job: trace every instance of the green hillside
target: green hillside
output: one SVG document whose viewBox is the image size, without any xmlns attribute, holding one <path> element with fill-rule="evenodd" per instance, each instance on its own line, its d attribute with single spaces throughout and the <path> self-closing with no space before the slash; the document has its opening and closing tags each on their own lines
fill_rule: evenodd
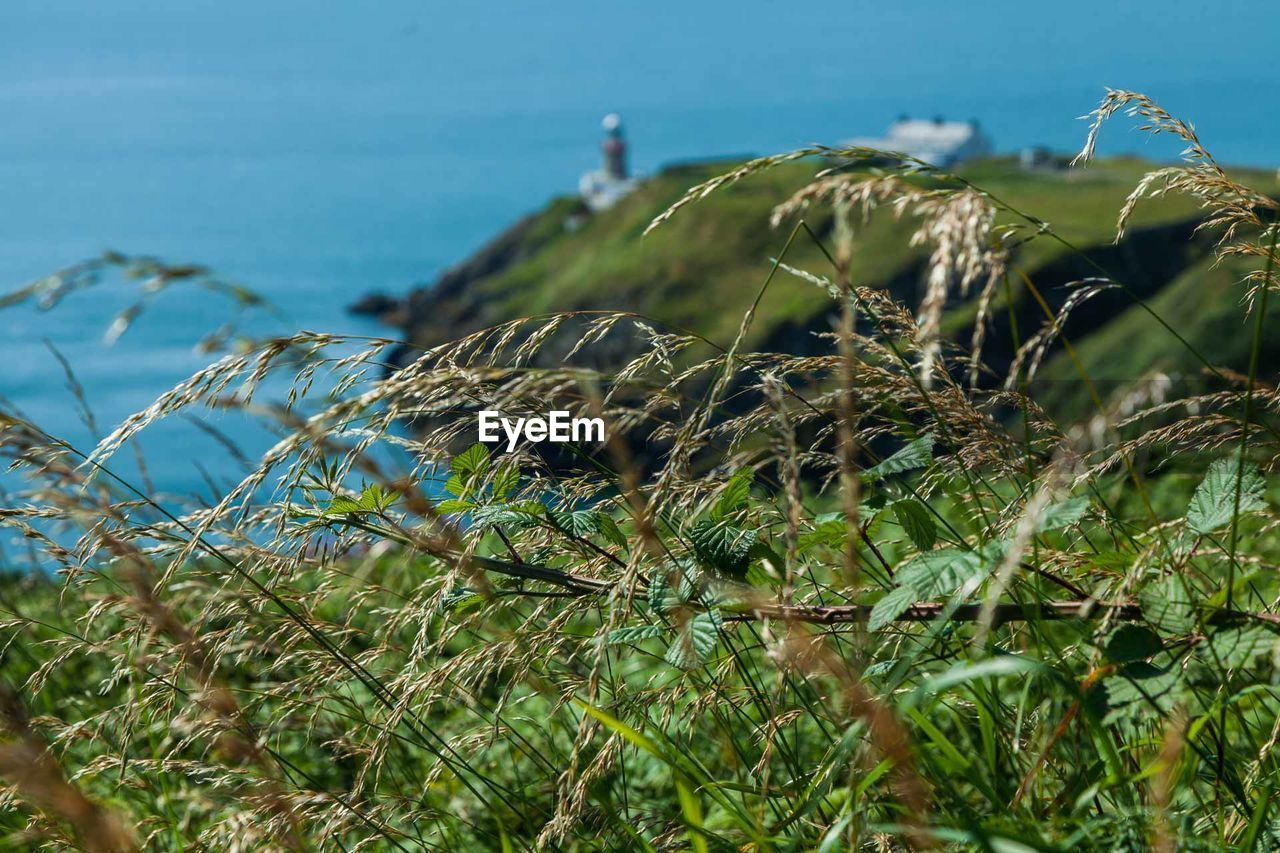
<svg viewBox="0 0 1280 853">
<path fill-rule="evenodd" d="M 513 317 L 572 309 L 626 309 L 727 342 L 786 241 L 786 228 L 770 228 L 769 211 L 830 163 L 813 160 L 785 164 L 712 194 L 647 236 L 641 234 L 650 221 L 691 187 L 738 164 L 726 161 L 669 166 L 610 211 L 587 217 L 573 197 L 556 199 L 428 286 L 415 291 L 395 315 L 411 341 L 425 346 Z M 1214 234 L 1193 232 L 1201 214 L 1193 201 L 1178 196 L 1141 203 L 1121 244 L 1113 245 L 1116 216 L 1126 196 L 1152 164 L 1134 158 L 1102 160 L 1085 169 L 1025 171 L 1009 158 L 968 163 L 959 174 L 1008 205 L 1048 223 L 1071 246 L 1042 235 L 1015 249 L 1009 283 L 1023 337 L 1044 323 L 1042 309 L 1025 295 L 1024 273 L 1056 309 L 1069 291 L 1062 285 L 1106 272 L 1136 295 L 1153 301 L 1183 335 L 1211 361 L 1237 367 L 1245 361 L 1245 337 L 1234 333 L 1242 320 L 1236 283 L 1243 270 L 1238 263 L 1213 265 Z M 1116 290 L 1094 298 L 1073 313 L 1066 332 L 1099 378 L 1134 379 L 1134 365 L 1193 371 L 1201 364 L 1134 304 L 1132 296 Z M 858 236 L 853 272 L 857 283 L 887 288 L 910 306 L 918 304 L 925 250 L 908 246 L 916 221 L 880 210 Z M 796 351 L 808 348 L 812 331 L 830 328 L 831 300 L 811 284 L 784 273 L 776 278 L 765 295 L 748 346 Z M 984 353 L 996 376 L 1007 368 L 1014 350 L 1008 310 L 1001 299 Z M 822 274 L 832 270 L 813 240 L 798 239 L 787 254 L 788 264 Z M 961 344 L 969 340 L 975 308 L 971 302 L 952 305 L 946 328 Z M 1068 377 L 1075 369 L 1060 357 L 1049 359 L 1041 374 L 1046 380 Z M 830 236 L 830 212 L 814 207 L 808 223 L 820 237 Z M 1241 179 L 1265 191 L 1275 178 L 1262 172 L 1241 172 Z"/>
</svg>

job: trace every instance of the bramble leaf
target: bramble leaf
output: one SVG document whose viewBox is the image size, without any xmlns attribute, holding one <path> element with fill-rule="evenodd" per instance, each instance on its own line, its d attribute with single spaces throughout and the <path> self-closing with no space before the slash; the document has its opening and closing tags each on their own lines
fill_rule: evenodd
<svg viewBox="0 0 1280 853">
<path fill-rule="evenodd" d="M 649 607 L 659 614 L 668 615 L 692 601 L 699 593 L 701 585 L 695 568 L 681 560 L 655 570 L 649 579 L 648 598 Z"/>
<path fill-rule="evenodd" d="M 1205 534 L 1210 533 L 1230 523 L 1235 512 L 1237 495 L 1237 479 L 1239 479 L 1239 512 L 1244 513 L 1262 509 L 1266 506 L 1264 498 L 1265 480 L 1256 466 L 1246 463 L 1241 473 L 1239 466 L 1239 456 L 1233 456 L 1218 460 L 1211 464 L 1203 480 L 1194 493 L 1187 511 L 1188 526 L 1196 533 Z"/>
<path fill-rule="evenodd" d="M 449 612 L 462 613 L 478 608 L 484 603 L 484 597 L 469 587 L 461 586 L 453 589 L 443 597 L 441 604 L 442 609 Z"/>
<path fill-rule="evenodd" d="M 1250 665 L 1257 656 L 1274 654 L 1280 642 L 1280 636 L 1269 626 L 1257 624 L 1240 624 L 1220 627 L 1213 631 L 1208 638 L 1207 648 L 1197 649 L 1205 662 L 1231 669 Z"/>
<path fill-rule="evenodd" d="M 1108 660 L 1117 663 L 1126 663 L 1149 658 L 1161 651 L 1163 647 L 1160 638 L 1147 627 L 1136 624 L 1124 624 L 1113 631 L 1107 641 L 1104 652 Z"/>
<path fill-rule="evenodd" d="M 626 537 L 612 517 L 604 513 L 598 513 L 599 531 L 606 540 L 617 547 L 625 548 L 627 543 Z"/>
<path fill-rule="evenodd" d="M 483 471 L 489 461 L 490 449 L 484 443 L 476 443 L 453 459 L 451 463 L 451 470 L 462 478 L 470 478 Z"/>
<path fill-rule="evenodd" d="M 469 479 L 457 474 L 452 474 L 444 484 L 444 490 L 448 493 L 460 499 L 465 499 L 469 497 L 472 490 L 472 484 Z"/>
<path fill-rule="evenodd" d="M 937 530 L 933 519 L 927 508 L 920 502 L 914 499 L 904 499 L 893 503 L 893 511 L 899 523 L 918 550 L 923 552 L 932 549 L 937 540 Z"/>
<path fill-rule="evenodd" d="M 737 577 L 745 576 L 753 549 L 758 543 L 758 533 L 753 530 L 745 530 L 722 521 L 701 520 L 694 525 L 689 536 L 697 560 L 708 568 Z"/>
<path fill-rule="evenodd" d="M 797 542 L 797 548 L 802 554 L 815 546 L 825 546 L 833 548 L 843 548 L 846 532 L 846 523 L 842 513 L 826 513 L 814 518 L 812 529 L 800 535 Z"/>
<path fill-rule="evenodd" d="M 884 478 L 888 476 L 926 467 L 933 461 L 932 452 L 935 440 L 932 434 L 927 434 L 910 442 L 876 465 L 863 471 L 861 477 L 868 482 Z"/>
<path fill-rule="evenodd" d="M 512 460 L 508 460 L 498 466 L 493 475 L 491 486 L 494 500 L 502 501 L 518 486 L 521 474 L 518 465 Z"/>
<path fill-rule="evenodd" d="M 580 509 L 578 510 L 548 510 L 548 517 L 558 528 L 571 536 L 582 538 L 595 533 L 601 533 L 603 525 L 603 513 L 590 509 Z"/>
<path fill-rule="evenodd" d="M 634 643 L 661 636 L 664 629 L 658 625 L 640 625 L 638 626 L 628 626 L 615 629 L 609 632 L 606 638 L 606 645 L 613 645 Z"/>
<path fill-rule="evenodd" d="M 1172 709 L 1182 694 L 1183 677 L 1179 668 L 1165 669 L 1143 661 L 1135 661 L 1125 665 L 1113 676 L 1105 680 L 1108 711 L 1102 721 L 1108 725 L 1121 720 L 1134 720 L 1163 715 Z"/>
<path fill-rule="evenodd" d="M 536 523 L 537 517 L 543 510 L 543 506 L 535 501 L 525 501 L 514 503 L 495 503 L 475 508 L 472 512 L 472 519 L 477 525 L 488 526 L 496 525 L 527 526 Z"/>
<path fill-rule="evenodd" d="M 1036 533 L 1042 533 L 1070 526 L 1080 520 L 1089 507 L 1090 503 L 1088 496 L 1076 496 L 1050 505 L 1043 513 L 1036 523 L 1035 528 Z"/>
<path fill-rule="evenodd" d="M 982 553 L 947 548 L 920 554 L 899 569 L 895 579 L 897 586 L 873 606 L 868 623 L 869 630 L 876 630 L 890 623 L 903 613 L 916 601 L 947 598 L 980 577 L 985 570 L 986 564 Z"/>
<path fill-rule="evenodd" d="M 873 606 L 868 619 L 868 630 L 876 631 L 890 624 L 913 605 L 918 600 L 913 588 L 899 586 L 889 591 Z"/>
<path fill-rule="evenodd" d="M 754 471 L 749 468 L 743 468 L 735 472 L 728 482 L 724 490 L 709 513 L 709 517 L 714 521 L 720 521 L 746 506 L 750 495 L 750 489 L 754 479 Z"/>
<path fill-rule="evenodd" d="M 681 603 L 678 594 L 672 586 L 670 575 L 676 570 L 672 569 L 670 572 L 661 570 L 654 573 L 649 581 L 648 594 L 648 603 L 651 609 L 659 614 L 665 615 L 675 610 Z"/>
<path fill-rule="evenodd" d="M 1192 594 L 1186 579 L 1178 575 L 1172 575 L 1164 579 L 1148 585 L 1140 591 L 1138 597 L 1144 618 L 1164 633 L 1184 635 L 1194 632 L 1198 628 Z"/>
<path fill-rule="evenodd" d="M 368 512 L 383 512 L 395 503 L 396 493 L 386 491 L 378 483 L 368 485 L 361 495 L 359 501 L 361 510 Z"/>
<path fill-rule="evenodd" d="M 361 512 L 362 506 L 358 499 L 345 495 L 338 495 L 333 497 L 324 511 L 324 515 L 344 515 Z"/>
<path fill-rule="evenodd" d="M 691 670 L 703 664 L 710 656 L 716 645 L 722 618 L 718 610 L 713 609 L 708 611 L 697 613 L 684 624 L 680 632 L 669 647 L 665 658 L 671 665 L 683 670 Z"/>
<path fill-rule="evenodd" d="M 957 591 L 969 581 L 980 574 L 983 568 L 982 555 L 976 552 L 956 549 L 943 549 L 916 556 L 899 570 L 896 579 L 899 585 L 912 587 L 921 598 L 936 598 L 949 595 Z"/>
</svg>

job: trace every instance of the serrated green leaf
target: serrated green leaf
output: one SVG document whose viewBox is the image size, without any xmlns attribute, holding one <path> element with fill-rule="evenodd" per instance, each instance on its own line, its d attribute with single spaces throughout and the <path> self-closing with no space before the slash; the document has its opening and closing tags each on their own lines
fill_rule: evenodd
<svg viewBox="0 0 1280 853">
<path fill-rule="evenodd" d="M 538 524 L 540 517 L 545 516 L 547 509 L 543 504 L 535 500 L 525 500 L 508 503 L 505 505 L 512 514 L 510 519 L 505 523 L 518 527 L 534 526 Z"/>
<path fill-rule="evenodd" d="M 876 465 L 863 471 L 862 476 L 868 483 L 888 476 L 926 467 L 933 461 L 932 453 L 935 441 L 931 433 L 910 442 Z"/>
<path fill-rule="evenodd" d="M 876 662 L 868 666 L 862 671 L 862 680 L 878 678 L 888 674 L 897 666 L 898 660 L 894 659 L 890 660 Z"/>
<path fill-rule="evenodd" d="M 1163 632 L 1176 635 L 1187 635 L 1198 629 L 1194 601 L 1186 579 L 1178 575 L 1172 575 L 1159 581 L 1149 584 L 1140 591 L 1138 597 L 1144 618 Z"/>
<path fill-rule="evenodd" d="M 984 567 L 983 554 L 955 549 L 941 549 L 916 556 L 899 569 L 896 580 L 899 585 L 912 587 L 922 599 L 932 599 L 951 595 L 971 580 L 981 574 Z"/>
<path fill-rule="evenodd" d="M 1239 456 L 1233 456 L 1217 460 L 1211 464 L 1203 480 L 1194 493 L 1187 511 L 1188 526 L 1196 533 L 1205 534 L 1210 533 L 1230 523 L 1235 512 L 1237 495 L 1237 479 L 1239 487 L 1239 509 L 1241 513 L 1265 509 L 1265 481 L 1258 468 L 1246 462 L 1241 476 L 1237 478 L 1239 467 Z"/>
<path fill-rule="evenodd" d="M 1197 651 L 1201 659 L 1214 667 L 1237 668 L 1248 666 L 1259 656 L 1273 654 L 1280 643 L 1280 636 L 1270 627 L 1258 624 L 1243 624 L 1219 627 L 1211 633 L 1206 647 Z"/>
<path fill-rule="evenodd" d="M 1088 496 L 1077 496 L 1052 504 L 1046 509 L 1038 520 L 1035 527 L 1036 533 L 1042 533 L 1070 526 L 1080 520 L 1089 507 L 1090 503 Z"/>
<path fill-rule="evenodd" d="M 1115 629 L 1108 638 L 1104 651 L 1108 660 L 1117 663 L 1125 663 L 1150 658 L 1162 650 L 1162 643 L 1159 637 L 1147 627 L 1136 624 L 1124 624 Z"/>
<path fill-rule="evenodd" d="M 482 443 L 476 443 L 453 459 L 451 463 L 451 470 L 464 479 L 473 477 L 483 472 L 487 465 L 490 455 L 489 447 Z"/>
<path fill-rule="evenodd" d="M 868 619 L 868 631 L 875 631 L 879 630 L 890 624 L 913 605 L 918 600 L 913 588 L 899 586 L 889 591 L 873 606 Z"/>
<path fill-rule="evenodd" d="M 442 609 L 448 612 L 463 613 L 476 609 L 484 603 L 484 597 L 468 587 L 456 587 L 443 597 L 441 604 Z"/>
<path fill-rule="evenodd" d="M 382 512 L 391 507 L 397 498 L 397 494 L 385 490 L 378 484 L 374 483 L 367 486 L 360 496 L 360 503 L 362 511 L 375 512 Z"/>
<path fill-rule="evenodd" d="M 749 499 L 750 489 L 754 479 L 754 471 L 749 468 L 742 468 L 733 474 L 719 498 L 708 514 L 713 521 L 721 521 L 733 513 L 745 507 Z"/>
<path fill-rule="evenodd" d="M 605 540 L 618 547 L 625 548 L 627 543 L 626 537 L 612 517 L 603 513 L 599 513 L 599 531 Z"/>
<path fill-rule="evenodd" d="M 362 511 L 375 511 L 379 508 L 382 498 L 381 487 L 376 484 L 372 484 L 365 487 L 358 499 Z"/>
<path fill-rule="evenodd" d="M 536 522 L 536 512 L 541 509 L 541 505 L 535 502 L 531 504 L 538 509 L 530 511 L 530 501 L 512 504 L 502 503 L 489 504 L 475 508 L 472 512 L 472 519 L 475 524 L 482 526 L 504 525 L 509 526 L 525 526 Z"/>
<path fill-rule="evenodd" d="M 435 508 L 439 514 L 455 514 L 467 512 L 474 508 L 476 505 L 469 501 L 456 499 L 447 499 L 438 503 Z"/>
<path fill-rule="evenodd" d="M 896 586 L 873 606 L 868 623 L 869 630 L 876 630 L 889 624 L 917 601 L 945 599 L 980 578 L 986 570 L 987 563 L 983 553 L 954 549 L 941 549 L 920 554 L 899 569 L 895 579 Z"/>
<path fill-rule="evenodd" d="M 609 632 L 606 638 L 606 645 L 613 645 L 634 643 L 661 636 L 664 630 L 660 625 L 641 625 L 639 626 L 628 626 L 615 629 Z"/>
<path fill-rule="evenodd" d="M 688 535 L 699 563 L 713 570 L 739 578 L 744 577 L 749 566 L 751 554 L 758 541 L 758 533 L 754 530 L 745 530 L 723 521 L 718 522 L 704 519 L 695 524 Z"/>
<path fill-rule="evenodd" d="M 595 510 L 585 509 L 571 511 L 557 510 L 548 511 L 548 517 L 558 528 L 572 536 L 582 538 L 601 531 L 601 514 Z"/>
<path fill-rule="evenodd" d="M 714 609 L 698 613 L 684 623 L 680 631 L 669 647 L 665 658 L 668 663 L 682 670 L 691 670 L 701 665 L 709 658 L 717 643 L 722 618 L 718 610 Z"/>
<path fill-rule="evenodd" d="M 655 613 L 666 615 L 675 610 L 681 603 L 677 593 L 671 582 L 676 569 L 664 570 L 660 569 L 651 576 L 648 589 L 648 604 Z"/>
<path fill-rule="evenodd" d="M 814 519 L 812 528 L 798 537 L 797 548 L 800 553 L 804 553 L 816 546 L 823 546 L 833 548 L 843 548 L 846 534 L 846 526 L 844 517 L 842 513 L 826 513 Z"/>
<path fill-rule="evenodd" d="M 518 464 L 513 460 L 507 460 L 500 464 L 494 472 L 491 483 L 493 498 L 498 501 L 504 500 L 518 485 L 521 474 Z"/>
<path fill-rule="evenodd" d="M 674 587 L 681 603 L 688 603 L 697 599 L 703 587 L 702 579 L 697 572 L 684 568 L 680 574 L 679 581 Z"/>
<path fill-rule="evenodd" d="M 465 478 L 461 475 L 457 474 L 452 474 L 444 484 L 444 490 L 455 497 L 461 499 L 468 499 L 473 489 L 473 484 L 470 478 Z"/>
<path fill-rule="evenodd" d="M 345 515 L 362 512 L 362 506 L 358 499 L 344 495 L 337 495 L 332 498 L 327 507 L 323 510 L 325 515 Z"/>
<path fill-rule="evenodd" d="M 937 539 L 937 529 L 929 510 L 920 502 L 914 499 L 906 499 L 894 502 L 893 509 L 896 518 L 917 549 L 923 552 L 932 549 Z"/>
<path fill-rule="evenodd" d="M 1109 710 L 1102 721 L 1109 725 L 1121 720 L 1135 720 L 1162 716 L 1171 710 L 1183 693 L 1183 680 L 1180 669 L 1164 669 L 1142 661 L 1136 661 L 1120 668 L 1116 674 L 1104 681 Z"/>
</svg>

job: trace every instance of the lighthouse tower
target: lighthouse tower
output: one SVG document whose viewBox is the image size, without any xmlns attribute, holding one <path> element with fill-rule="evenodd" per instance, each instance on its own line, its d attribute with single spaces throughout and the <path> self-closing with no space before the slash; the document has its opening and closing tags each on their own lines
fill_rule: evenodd
<svg viewBox="0 0 1280 853">
<path fill-rule="evenodd" d="M 615 180 L 622 181 L 627 180 L 626 155 L 626 144 L 623 134 L 620 116 L 616 113 L 611 113 L 602 120 L 602 127 L 606 134 L 601 146 L 603 157 L 603 168 L 606 175 Z"/>
<path fill-rule="evenodd" d="M 606 210 L 636 187 L 636 182 L 629 177 L 627 166 L 627 145 L 625 140 L 620 115 L 612 112 L 601 121 L 605 136 L 601 144 L 602 164 L 600 169 L 583 174 L 580 180 L 580 193 L 588 208 L 594 211 Z"/>
</svg>

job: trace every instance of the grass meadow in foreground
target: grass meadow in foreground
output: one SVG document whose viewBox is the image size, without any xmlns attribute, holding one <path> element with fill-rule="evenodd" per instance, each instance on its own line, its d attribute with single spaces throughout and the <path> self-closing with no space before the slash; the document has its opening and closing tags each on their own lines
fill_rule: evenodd
<svg viewBox="0 0 1280 853">
<path fill-rule="evenodd" d="M 1128 288 L 1101 267 L 1054 312 L 1010 250 L 1062 239 L 1049 224 L 974 183 L 921 163 L 868 166 L 877 151 L 813 149 L 751 162 L 699 186 L 652 224 L 698 215 L 697 200 L 781 163 L 812 163 L 817 177 L 774 210 L 778 257 L 741 296 L 745 311 L 733 338 L 716 341 L 621 310 L 528 316 L 432 347 L 392 374 L 381 363 L 389 344 L 306 333 L 234 349 L 89 448 L 73 448 L 14 413 L 3 414 L 0 447 L 25 485 L 4 497 L 0 520 L 22 534 L 45 573 L 11 574 L 1 587 L 0 826 L 9 847 L 100 850 L 860 850 L 1271 850 L 1280 845 L 1280 715 L 1275 469 L 1279 394 L 1262 359 L 1266 305 L 1276 284 L 1276 202 L 1228 177 L 1188 127 L 1137 93 L 1110 92 L 1077 167 L 1084 168 L 1100 125 L 1119 110 L 1187 143 L 1184 162 L 1147 175 L 1120 213 L 1120 229 L 1148 196 L 1185 195 L 1201 205 L 1222 257 L 1246 271 L 1234 294 L 1251 356 L 1245 366 L 1209 363 L 1153 308 L 1143 333 L 1196 359 L 1199 376 L 1144 375 L 1096 386 L 1082 361 L 1074 378 L 1093 406 L 1084 422 L 1060 423 L 1036 372 L 1050 353 L 1073 354 L 1068 313 L 1100 291 Z M 148 424 L 207 408 L 239 408 L 271 422 L 280 439 L 236 484 L 205 505 L 175 505 L 116 473 L 115 458 Z M 759 303 L 780 276 L 805 280 L 830 300 L 831 327 L 817 355 L 751 351 L 746 345 Z M 539 444 L 506 453 L 470 443 L 479 410 L 543 416 L 551 405 L 608 424 L 606 445 L 574 447 L 552 459 Z M 905 238 L 929 254 L 919 305 L 861 286 L 851 259 L 861 228 L 884 217 L 910 224 Z M 1041 324 L 1019 330 L 1009 374 L 995 377 L 981 361 L 986 328 L 1015 282 L 1045 306 Z M 947 308 L 960 302 L 975 318 L 961 348 L 944 329 Z M 254 393 L 278 376 L 289 380 L 288 399 L 264 404 Z M 787 260 L 799 247 L 823 263 L 799 268 Z M 835 224 L 820 235 L 806 221 L 819 213 Z"/>
</svg>

